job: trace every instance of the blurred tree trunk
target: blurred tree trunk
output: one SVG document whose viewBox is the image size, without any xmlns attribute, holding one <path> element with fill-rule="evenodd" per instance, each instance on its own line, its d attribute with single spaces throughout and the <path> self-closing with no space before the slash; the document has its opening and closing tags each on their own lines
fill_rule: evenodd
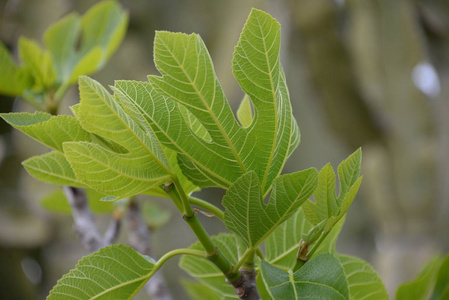
<svg viewBox="0 0 449 300">
<path fill-rule="evenodd" d="M 331 0 L 299 0 L 293 2 L 297 31 L 300 37 L 311 79 L 331 126 L 351 148 L 364 145 L 364 157 L 365 191 L 380 229 L 376 238 L 378 248 L 377 267 L 391 293 L 402 280 L 412 277 L 442 243 L 434 237 L 439 228 L 436 216 L 441 206 L 443 193 L 438 193 L 438 183 L 443 184 L 438 178 L 439 173 L 448 173 L 444 170 L 438 171 L 438 133 L 448 132 L 438 126 L 447 126 L 447 120 L 440 116 L 440 123 L 435 120 L 446 110 L 441 102 L 433 103 L 412 84 L 412 72 L 418 63 L 429 62 L 423 30 L 419 22 L 416 8 L 411 1 L 401 0 L 346 1 L 344 10 Z M 446 144 L 448 139 L 443 137 L 439 144 Z M 349 21 L 348 25 L 341 21 Z"/>
</svg>

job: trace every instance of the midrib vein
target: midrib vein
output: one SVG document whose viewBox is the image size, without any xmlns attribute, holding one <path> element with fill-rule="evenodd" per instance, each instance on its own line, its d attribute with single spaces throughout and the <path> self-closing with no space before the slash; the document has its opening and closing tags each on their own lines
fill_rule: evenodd
<svg viewBox="0 0 449 300">
<path fill-rule="evenodd" d="M 151 123 L 155 125 L 160 131 L 164 133 L 165 136 L 170 142 L 173 145 L 177 148 L 179 153 L 181 153 L 190 159 L 191 161 L 200 166 L 205 170 L 209 170 L 206 166 L 193 157 L 188 153 L 180 146 L 178 144 L 175 140 L 173 140 L 171 136 L 161 127 L 157 121 L 142 108 L 137 104 L 137 108 L 138 108 L 142 115 L 147 116 L 151 121 Z M 218 174 L 214 172 L 209 172 L 212 173 L 216 178 L 221 180 L 230 186 L 233 183 Z M 224 188 L 227 188 L 209 176 L 204 175 L 212 181 L 221 186 Z M 126 92 L 124 91 L 121 93 L 125 96 L 126 96 Z M 131 98 L 129 100 L 133 101 Z"/>
<path fill-rule="evenodd" d="M 130 128 L 111 106 L 106 100 L 102 100 L 105 104 L 119 121 L 133 136 L 138 143 L 139 144 L 145 149 L 146 149 L 149 154 L 157 164 L 161 166 L 164 171 L 168 174 L 172 174 L 172 172 L 166 165 L 161 162 L 159 158 L 155 156 L 155 155 L 143 142 L 137 135 L 135 131 Z M 91 87 L 96 95 L 101 99 L 102 99 L 101 95 L 95 89 Z M 109 93 L 106 97 L 110 97 Z"/>
<path fill-rule="evenodd" d="M 187 78 L 191 84 L 199 98 L 203 104 L 207 109 L 207 111 L 212 118 L 215 124 L 220 131 L 221 135 L 224 137 L 227 144 L 241 169 L 244 173 L 248 173 L 238 153 L 235 148 L 218 119 L 211 108 L 198 89 L 195 83 L 186 71 L 184 67 L 171 50 L 167 46 L 161 39 L 161 41 L 167 50 L 176 62 L 180 67 L 183 73 Z M 214 97 L 215 99 L 216 78 L 214 78 Z"/>
<path fill-rule="evenodd" d="M 263 35 L 260 24 L 259 23 L 259 28 L 263 43 L 265 57 L 268 68 L 268 74 L 270 82 L 273 101 L 272 100 L 273 105 L 274 117 L 275 124 L 273 136 L 273 140 L 271 148 L 270 154 L 265 171 L 263 179 L 261 185 L 261 189 L 264 194 L 265 186 L 273 158 L 277 140 L 276 136 L 278 129 L 278 115 L 276 107 L 276 98 L 273 81 L 271 65 L 267 54 L 267 49 L 266 45 L 265 38 Z"/>
</svg>

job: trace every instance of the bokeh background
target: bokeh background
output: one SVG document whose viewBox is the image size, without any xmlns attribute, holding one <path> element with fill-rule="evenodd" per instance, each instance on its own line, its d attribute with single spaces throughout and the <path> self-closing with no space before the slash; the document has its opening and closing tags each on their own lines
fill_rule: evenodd
<svg viewBox="0 0 449 300">
<path fill-rule="evenodd" d="M 117 79 L 146 80 L 146 74 L 157 74 L 152 59 L 152 42 L 155 30 L 164 30 L 200 33 L 209 49 L 219 78 L 234 110 L 244 96 L 231 72 L 232 52 L 251 7 L 263 9 L 276 17 L 282 25 L 282 57 L 294 112 L 301 130 L 301 144 L 286 164 L 285 173 L 314 166 L 320 168 L 330 161 L 336 167 L 340 161 L 359 147 L 363 147 L 363 187 L 350 210 L 337 247 L 343 253 L 359 256 L 373 264 L 392 295 L 399 283 L 412 278 L 431 256 L 449 251 L 449 63 L 449 0 L 226 0 L 130 0 L 121 2 L 130 12 L 129 30 L 123 43 L 104 69 L 92 77 L 107 86 Z M 77 260 L 87 253 L 72 230 L 72 217 L 48 213 L 39 206 L 40 199 L 56 188 L 32 179 L 21 167 L 20 162 L 28 157 L 46 152 L 45 148 L 0 121 L 0 299 L 43 299 L 59 278 L 75 266 Z M 19 35 L 40 40 L 47 26 L 74 10 L 83 13 L 98 1 L 84 0 L 0 0 L 0 39 L 16 54 Z M 140 201 L 152 201 L 171 212 L 171 222 L 153 232 L 151 245 L 155 259 L 171 249 L 189 246 L 195 239 L 170 202 L 166 200 L 145 198 Z M 187 299 L 178 281 L 187 275 L 178 269 L 176 260 L 171 260 L 163 270 L 174 299 Z M 35 111 L 19 99 L 0 97 L 0 112 Z M 67 107 L 79 101 L 75 86 L 68 93 L 61 108 L 61 113 L 69 113 Z M 202 192 L 200 196 L 217 204 L 224 191 L 213 189 Z M 217 220 L 201 217 L 211 233 L 221 232 L 224 228 Z M 104 228 L 110 216 L 98 216 L 99 228 Z M 118 239 L 126 241 L 125 232 Z"/>
</svg>

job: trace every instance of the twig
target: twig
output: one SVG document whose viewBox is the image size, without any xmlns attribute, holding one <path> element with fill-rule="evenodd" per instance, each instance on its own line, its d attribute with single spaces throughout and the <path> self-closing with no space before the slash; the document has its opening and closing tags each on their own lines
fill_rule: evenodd
<svg viewBox="0 0 449 300">
<path fill-rule="evenodd" d="M 139 205 L 135 200 L 131 200 L 129 206 L 128 217 L 129 239 L 129 245 L 142 254 L 151 256 L 151 252 L 150 243 L 151 233 L 141 215 Z M 145 287 L 148 294 L 154 300 L 172 300 L 172 297 L 167 287 L 161 272 L 159 271 L 150 278 Z"/>
<path fill-rule="evenodd" d="M 241 269 L 241 278 L 236 281 L 231 283 L 235 290 L 236 295 L 241 299 L 246 300 L 261 300 L 257 287 L 256 282 L 256 278 L 257 274 L 255 269 Z"/>
<path fill-rule="evenodd" d="M 72 209 L 72 213 L 74 222 L 74 229 L 80 237 L 81 241 L 86 248 L 91 251 L 96 251 L 101 248 L 111 244 L 117 235 L 120 227 L 120 219 L 114 217 L 106 233 L 104 239 L 101 235 L 95 222 L 94 216 L 88 205 L 86 194 L 83 189 L 66 186 L 64 186 L 63 189 L 65 195 Z"/>
</svg>

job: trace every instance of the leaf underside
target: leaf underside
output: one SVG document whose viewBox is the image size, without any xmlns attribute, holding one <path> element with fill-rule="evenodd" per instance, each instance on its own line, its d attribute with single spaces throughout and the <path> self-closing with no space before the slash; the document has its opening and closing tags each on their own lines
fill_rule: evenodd
<svg viewBox="0 0 449 300">
<path fill-rule="evenodd" d="M 123 245 L 114 245 L 105 247 L 94 253 L 84 257 L 80 260 L 75 268 L 61 278 L 52 290 L 46 300 L 85 299 L 115 299 L 120 300 L 131 299 L 134 294 L 139 290 L 148 279 L 154 265 L 144 258 L 133 249 Z"/>
</svg>

